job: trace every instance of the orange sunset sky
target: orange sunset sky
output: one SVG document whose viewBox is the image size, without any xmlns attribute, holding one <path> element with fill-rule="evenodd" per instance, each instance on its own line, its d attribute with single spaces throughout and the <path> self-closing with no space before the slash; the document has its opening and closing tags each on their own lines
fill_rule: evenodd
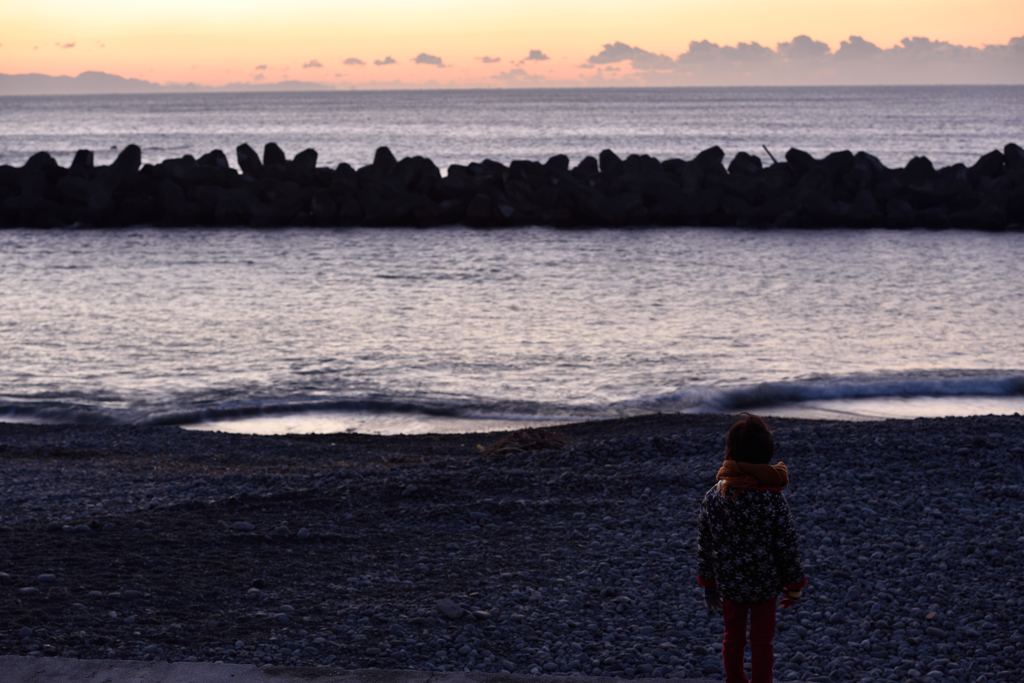
<svg viewBox="0 0 1024 683">
<path fill-rule="evenodd" d="M 629 77 L 630 63 L 603 64 L 587 63 L 607 44 L 620 43 L 674 59 L 694 41 L 707 40 L 723 46 L 755 41 L 769 49 L 803 34 L 827 44 L 834 53 L 852 34 L 887 50 L 908 37 L 920 36 L 961 46 L 1006 45 L 1015 37 L 1024 35 L 1024 3 L 1020 0 L 815 0 L 615 0 L 532 0 L 499 3 L 464 0 L 375 0 L 371 1 L 279 0 L 111 0 L 91 2 L 61 0 L 3 1 L 0 6 L 0 73 L 67 75 L 93 70 L 162 83 L 269 83 L 285 80 L 314 81 L 338 86 L 399 82 L 410 87 L 430 83 L 456 86 L 499 85 L 517 79 L 569 84 Z"/>
</svg>

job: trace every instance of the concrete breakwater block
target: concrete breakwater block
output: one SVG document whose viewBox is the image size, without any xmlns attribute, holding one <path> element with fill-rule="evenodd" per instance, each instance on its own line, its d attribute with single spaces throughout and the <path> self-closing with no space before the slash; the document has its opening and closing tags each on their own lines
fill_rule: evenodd
<svg viewBox="0 0 1024 683">
<path fill-rule="evenodd" d="M 177 662 L 179 663 L 0 656 L 0 683 L 66 683 L 101 681 L 105 683 L 305 683 L 311 681 L 323 683 L 525 683 L 556 677 L 503 674 L 413 671 L 403 670 L 351 670 L 324 668 L 259 667 L 246 665 Z M 590 683 L 606 680 L 592 677 L 572 677 L 573 682 Z M 704 679 L 670 679 L 675 683 L 713 683 Z"/>
<path fill-rule="evenodd" d="M 397 160 L 387 147 L 378 148 L 373 163 L 358 170 L 343 162 L 335 168 L 317 167 L 317 153 L 309 148 L 289 160 L 276 144 L 268 143 L 261 158 L 247 143 L 237 147 L 237 171 L 222 150 L 142 165 L 140 147 L 129 144 L 110 166 L 95 167 L 91 151 L 81 149 L 68 169 L 62 167 L 45 151 L 32 156 L 23 167 L 0 166 L 0 227 L 237 226 L 431 226 L 461 224 L 480 228 L 540 225 L 560 227 L 663 226 L 961 228 L 987 230 L 1019 230 L 1024 222 L 1024 149 L 1013 143 L 983 156 L 969 167 L 963 164 L 936 169 L 927 157 L 915 157 L 903 168 L 889 168 L 867 152 L 838 151 L 819 160 L 798 149 L 788 150 L 783 161 L 765 166 L 759 156 L 741 152 L 726 166 L 721 148 L 711 147 L 690 160 L 631 155 L 624 160 L 608 149 L 571 167 L 565 154 L 544 161 L 514 161 L 507 165 L 493 161 L 450 166 L 445 176 L 430 159 L 415 156 Z"/>
</svg>

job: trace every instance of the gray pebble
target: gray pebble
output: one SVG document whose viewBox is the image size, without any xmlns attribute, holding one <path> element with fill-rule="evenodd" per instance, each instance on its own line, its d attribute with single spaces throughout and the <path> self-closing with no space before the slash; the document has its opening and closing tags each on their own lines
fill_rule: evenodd
<svg viewBox="0 0 1024 683">
<path fill-rule="evenodd" d="M 447 598 L 444 598 L 437 602 L 436 606 L 439 612 L 449 619 L 452 620 L 458 619 L 465 611 L 453 601 Z"/>
</svg>

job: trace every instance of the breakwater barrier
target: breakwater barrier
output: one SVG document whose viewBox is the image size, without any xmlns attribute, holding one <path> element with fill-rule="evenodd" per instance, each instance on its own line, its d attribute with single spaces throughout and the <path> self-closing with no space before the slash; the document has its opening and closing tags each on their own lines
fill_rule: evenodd
<svg viewBox="0 0 1024 683">
<path fill-rule="evenodd" d="M 22 167 L 0 166 L 0 227 L 239 226 L 430 226 L 460 224 L 476 227 L 541 225 L 558 227 L 663 226 L 961 228 L 987 230 L 1021 229 L 1024 220 L 1024 150 L 1015 143 L 982 156 L 971 167 L 961 164 L 936 169 L 927 157 L 914 157 L 904 168 L 889 168 L 867 152 L 838 151 L 818 160 L 798 149 L 790 149 L 781 162 L 764 165 L 759 157 L 741 151 L 725 166 L 723 150 L 715 146 L 688 160 L 631 155 L 623 159 L 608 149 L 571 167 L 568 157 L 559 154 L 544 162 L 516 160 L 506 165 L 492 160 L 449 167 L 445 176 L 431 160 L 413 156 L 398 161 L 387 147 L 379 148 L 371 165 L 356 169 L 343 162 L 335 168 L 317 167 L 317 152 L 309 148 L 289 160 L 277 144 L 268 143 L 262 158 L 246 143 L 237 148 L 237 171 L 222 150 L 142 165 L 140 147 L 129 144 L 109 166 L 94 166 L 91 151 L 79 150 L 69 168 L 63 168 L 46 152 L 35 153 Z"/>
</svg>

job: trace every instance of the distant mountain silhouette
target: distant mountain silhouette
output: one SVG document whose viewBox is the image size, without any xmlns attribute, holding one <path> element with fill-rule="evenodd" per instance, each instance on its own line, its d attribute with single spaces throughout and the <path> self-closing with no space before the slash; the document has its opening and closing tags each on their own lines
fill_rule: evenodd
<svg viewBox="0 0 1024 683">
<path fill-rule="evenodd" d="M 86 71 L 75 77 L 63 76 L 50 76 L 38 73 L 13 75 L 0 74 L 0 95 L 140 94 L 168 92 L 269 91 L 333 90 L 332 86 L 319 83 L 296 81 L 263 84 L 235 83 L 217 87 L 203 86 L 192 83 L 162 85 L 144 80 L 124 77 L 97 71 Z"/>
<path fill-rule="evenodd" d="M 120 76 L 94 71 L 86 71 L 76 77 L 62 76 L 50 76 L 36 73 L 13 75 L 0 74 L 0 94 L 11 95 L 101 94 L 132 93 L 146 93 L 159 92 L 164 89 L 158 84 L 138 79 L 127 79 Z"/>
</svg>

